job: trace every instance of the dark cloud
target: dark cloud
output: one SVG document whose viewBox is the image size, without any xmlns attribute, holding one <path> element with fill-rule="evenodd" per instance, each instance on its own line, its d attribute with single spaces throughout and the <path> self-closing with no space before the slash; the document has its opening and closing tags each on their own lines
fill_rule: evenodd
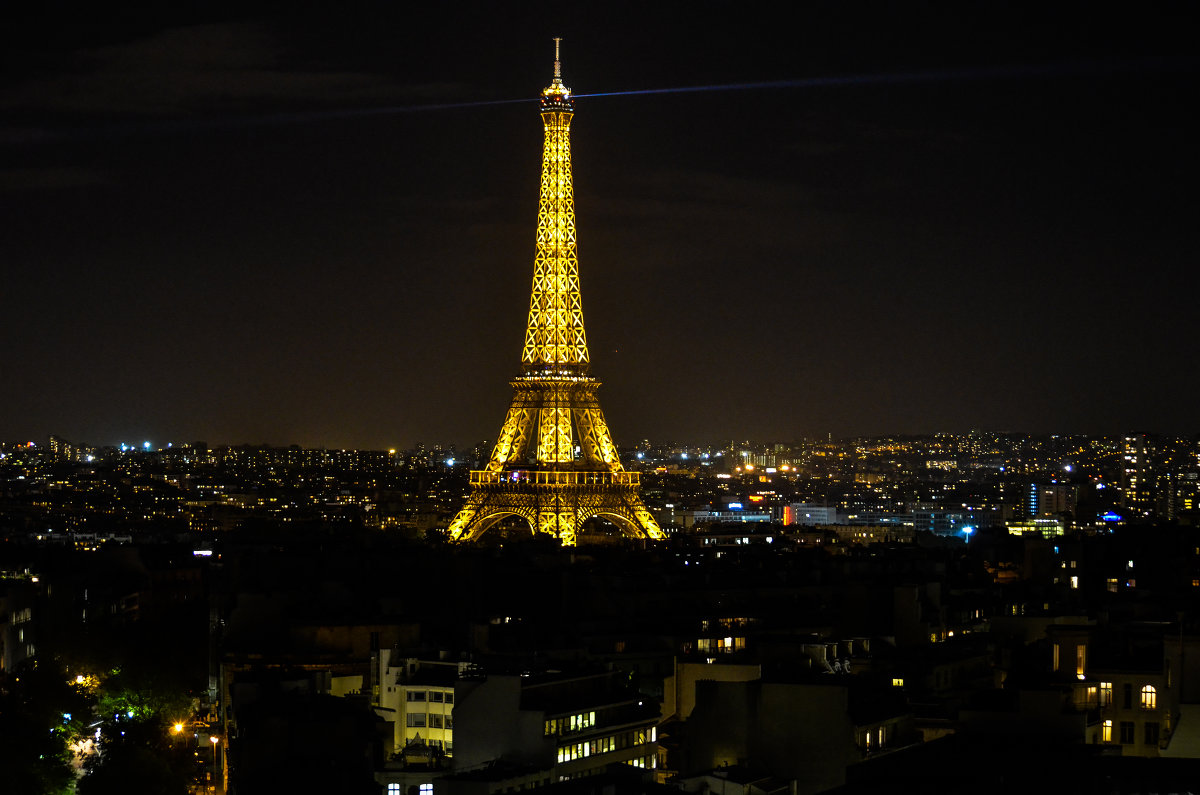
<svg viewBox="0 0 1200 795">
<path fill-rule="evenodd" d="M 311 56 L 294 50 L 277 27 L 257 21 L 185 26 L 156 31 L 128 42 L 76 50 L 54 70 L 35 75 L 0 89 L 0 108 L 16 112 L 49 112 L 76 115 L 118 115 L 165 116 L 202 112 L 243 113 L 288 106 L 333 106 L 350 108 L 432 100 L 447 101 L 463 95 L 463 87 L 444 82 L 414 85 L 393 81 L 378 73 L 348 71 L 316 62 Z"/>
<path fill-rule="evenodd" d="M 0 192 L 51 191 L 101 185 L 108 181 L 108 176 L 102 172 L 78 168 L 52 167 L 6 168 L 0 169 Z"/>
</svg>

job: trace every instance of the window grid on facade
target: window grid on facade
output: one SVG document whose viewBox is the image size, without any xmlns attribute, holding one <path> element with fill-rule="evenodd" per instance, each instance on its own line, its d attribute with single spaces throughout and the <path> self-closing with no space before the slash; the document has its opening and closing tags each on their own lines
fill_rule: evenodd
<svg viewBox="0 0 1200 795">
<path fill-rule="evenodd" d="M 656 726 L 649 729 L 638 729 L 587 741 L 563 745 L 558 748 L 557 759 L 558 763 L 567 762 L 594 755 L 656 742 Z"/>
<path fill-rule="evenodd" d="M 1141 690 L 1141 708 L 1148 710 L 1156 709 L 1156 688 L 1150 685 L 1146 685 Z"/>
<path fill-rule="evenodd" d="M 581 731 L 596 725 L 596 711 L 590 711 L 567 716 L 545 720 L 544 731 L 545 736 L 560 735 L 567 732 Z"/>
</svg>

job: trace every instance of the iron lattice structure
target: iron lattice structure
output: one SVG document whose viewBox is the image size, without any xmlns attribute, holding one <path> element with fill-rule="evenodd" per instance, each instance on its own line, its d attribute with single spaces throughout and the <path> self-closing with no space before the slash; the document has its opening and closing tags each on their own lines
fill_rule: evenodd
<svg viewBox="0 0 1200 795">
<path fill-rule="evenodd" d="M 544 137 L 534 272 L 527 328 L 522 353 L 522 374 L 511 382 L 515 394 L 486 469 L 471 472 L 470 493 L 448 530 L 453 541 L 472 541 L 506 517 L 516 516 L 526 521 L 533 532 L 551 534 L 564 545 L 574 545 L 582 524 L 593 517 L 608 519 L 632 537 L 661 539 L 662 531 L 639 496 L 639 473 L 624 471 L 597 398 L 600 382 L 588 375 L 589 359 L 580 292 L 570 142 L 573 100 L 562 82 L 557 39 L 554 80 L 540 95 Z"/>
</svg>

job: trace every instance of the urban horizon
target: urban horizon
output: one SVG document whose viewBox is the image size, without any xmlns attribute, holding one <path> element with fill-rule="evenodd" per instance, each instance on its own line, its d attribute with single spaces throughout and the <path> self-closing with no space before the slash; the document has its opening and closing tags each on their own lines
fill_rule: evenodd
<svg viewBox="0 0 1200 795">
<path fill-rule="evenodd" d="M 683 450 L 730 450 L 740 447 L 759 448 L 781 445 L 787 446 L 829 442 L 842 443 L 869 440 L 984 436 L 1038 439 L 1070 438 L 1089 439 L 1118 439 L 1131 433 L 1145 434 L 1157 438 L 1186 440 L 1200 438 L 1200 431 L 1171 432 L 1145 427 L 1137 427 L 1094 433 L 1028 432 L 1021 430 L 976 427 L 963 431 L 940 430 L 927 432 L 857 434 L 836 435 L 831 433 L 755 439 L 743 436 L 703 439 L 657 439 L 648 437 L 617 445 L 622 451 L 632 451 L 643 447 L 676 448 Z M 359 447 L 333 444 L 303 444 L 297 441 L 249 440 L 235 441 L 182 437 L 170 438 L 139 436 L 128 436 L 115 441 L 76 439 L 53 433 L 38 438 L 26 439 L 20 438 L 0 440 L 0 446 L 48 446 L 51 439 L 60 439 L 77 448 L 161 452 L 169 449 L 200 445 L 212 448 L 253 448 L 370 451 L 404 453 L 420 449 L 466 450 L 494 443 L 494 439 L 483 437 L 470 441 L 451 441 L 428 438 L 417 438 L 405 444 L 383 444 Z"/>
</svg>

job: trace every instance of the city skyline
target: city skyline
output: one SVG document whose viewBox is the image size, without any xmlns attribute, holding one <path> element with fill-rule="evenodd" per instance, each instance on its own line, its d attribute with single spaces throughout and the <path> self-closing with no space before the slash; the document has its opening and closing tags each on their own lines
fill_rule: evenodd
<svg viewBox="0 0 1200 795">
<path fill-rule="evenodd" d="M 563 79 L 579 97 L 574 133 L 582 295 L 601 398 L 622 447 L 642 438 L 789 438 L 1008 429 L 1033 433 L 1196 432 L 1191 344 L 1196 159 L 1182 101 L 1198 61 L 1140 57 L 1150 26 L 1131 25 L 1128 54 L 1112 55 L 1099 22 L 1075 31 L 1065 16 L 1015 41 L 1016 18 L 987 31 L 947 18 L 924 30 L 911 19 L 895 34 L 842 17 L 792 36 L 702 5 L 676 36 L 670 4 L 630 24 L 581 11 L 562 19 L 508 19 L 468 3 L 475 14 L 443 42 L 401 16 L 344 15 L 334 31 L 307 17 L 177 17 L 109 27 L 83 21 L 56 39 L 30 22 L 0 102 L 5 111 L 1 203 L 15 223 L 0 251 L 9 273 L 3 293 L 6 373 L 0 439 L 63 437 L 92 445 L 158 439 L 382 449 L 429 441 L 491 438 L 518 365 L 533 254 L 539 138 L 532 100 L 547 78 L 552 36 L 563 35 Z M 612 96 L 624 92 L 701 86 L 721 89 Z"/>
</svg>

